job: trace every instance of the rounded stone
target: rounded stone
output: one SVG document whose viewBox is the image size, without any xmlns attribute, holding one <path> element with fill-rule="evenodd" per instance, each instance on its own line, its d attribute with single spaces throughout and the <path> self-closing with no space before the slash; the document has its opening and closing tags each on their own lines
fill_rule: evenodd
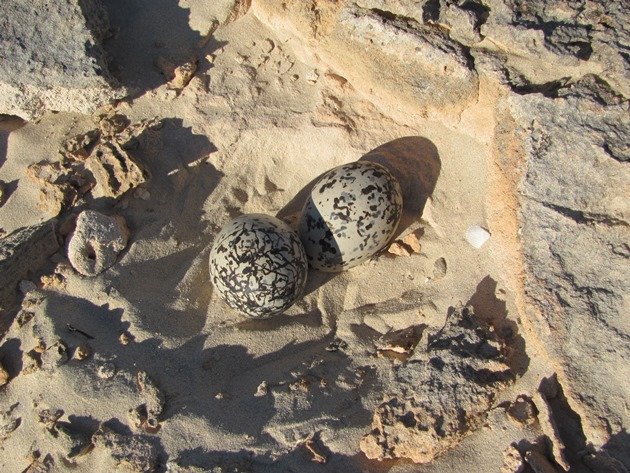
<svg viewBox="0 0 630 473">
<path fill-rule="evenodd" d="M 399 183 L 386 168 L 376 163 L 365 161 L 359 161 L 340 166 L 329 171 L 315 184 L 308 197 L 301 214 L 298 229 L 299 236 L 304 246 L 309 264 L 316 269 L 329 272 L 343 271 L 358 265 L 372 257 L 379 251 L 385 247 L 395 232 L 402 214 L 402 195 Z"/>
<path fill-rule="evenodd" d="M 214 240 L 210 255 L 210 275 L 213 284 L 228 305 L 242 314 L 254 318 L 267 318 L 281 313 L 291 306 L 303 291 L 306 282 L 308 266 L 304 249 L 297 234 L 287 225 L 279 219 L 261 214 L 247 214 L 236 218 L 223 227 Z"/>
<path fill-rule="evenodd" d="M 69 238 L 67 250 L 69 261 L 78 272 L 86 276 L 94 276 L 111 267 L 116 261 L 119 253 L 126 247 L 129 236 L 129 231 L 123 218 L 119 216 L 108 216 L 92 210 L 87 210 L 80 213 L 76 222 L 76 228 Z"/>
</svg>

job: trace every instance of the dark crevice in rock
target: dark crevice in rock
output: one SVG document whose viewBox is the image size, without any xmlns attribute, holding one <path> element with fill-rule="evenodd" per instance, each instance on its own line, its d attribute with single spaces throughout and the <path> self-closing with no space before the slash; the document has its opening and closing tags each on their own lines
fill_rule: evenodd
<svg viewBox="0 0 630 473">
<path fill-rule="evenodd" d="M 541 31 L 544 35 L 545 45 L 550 51 L 559 54 L 571 55 L 582 60 L 588 60 L 593 52 L 592 43 L 592 25 L 580 24 L 576 20 L 560 21 L 547 13 L 545 3 L 527 0 L 511 0 L 511 5 L 513 12 L 512 26 L 519 27 Z M 577 17 L 579 10 L 570 4 L 574 12 L 574 16 Z"/>
<path fill-rule="evenodd" d="M 630 226 L 628 222 L 608 215 L 582 211 L 546 202 L 538 202 L 543 206 L 560 214 L 563 216 L 572 220 L 576 223 L 589 225 L 596 224 L 601 224 L 609 226 L 623 226 L 625 227 Z"/>
<path fill-rule="evenodd" d="M 368 11 L 375 16 L 384 24 L 412 35 L 419 37 L 445 53 L 454 55 L 462 59 L 469 70 L 475 71 L 475 60 L 470 51 L 470 47 L 466 46 L 450 37 L 447 31 L 430 26 L 426 26 L 421 24 L 415 19 L 376 8 L 366 9 L 358 8 L 364 12 Z"/>
<path fill-rule="evenodd" d="M 526 81 L 513 81 L 508 78 L 508 83 L 512 91 L 520 95 L 535 94 L 541 94 L 546 97 L 551 98 L 557 98 L 559 90 L 566 86 L 571 77 L 564 77 L 559 79 L 542 83 L 534 83 Z"/>
</svg>

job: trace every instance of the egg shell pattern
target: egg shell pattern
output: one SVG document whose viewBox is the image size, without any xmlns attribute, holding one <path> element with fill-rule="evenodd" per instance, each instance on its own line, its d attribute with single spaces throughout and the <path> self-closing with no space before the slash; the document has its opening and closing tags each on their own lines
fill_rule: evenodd
<svg viewBox="0 0 630 473">
<path fill-rule="evenodd" d="M 316 183 L 307 200 L 301 214 L 298 231 L 306 252 L 309 264 L 316 269 L 331 272 L 342 271 L 358 265 L 375 255 L 378 251 L 385 247 L 395 232 L 402 214 L 402 195 L 399 183 L 386 168 L 376 163 L 365 161 L 359 161 L 340 166 L 328 172 Z"/>
<path fill-rule="evenodd" d="M 212 282 L 228 305 L 239 312 L 253 318 L 267 318 L 282 312 L 292 305 L 302 292 L 305 286 L 308 268 L 305 252 L 297 234 L 287 225 L 279 219 L 261 214 L 246 214 L 238 217 L 225 225 L 216 237 L 210 255 L 210 273 Z"/>
</svg>

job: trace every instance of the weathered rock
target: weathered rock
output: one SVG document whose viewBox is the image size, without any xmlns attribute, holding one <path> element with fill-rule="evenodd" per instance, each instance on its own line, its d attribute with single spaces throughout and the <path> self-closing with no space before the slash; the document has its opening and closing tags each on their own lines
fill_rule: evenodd
<svg viewBox="0 0 630 473">
<path fill-rule="evenodd" d="M 56 220 L 53 219 L 41 224 L 19 229 L 0 240 L 0 307 L 8 308 L 13 304 L 17 295 L 18 285 L 30 272 L 34 272 L 43 267 L 49 257 L 59 249 L 59 244 L 56 233 Z"/>
<path fill-rule="evenodd" d="M 42 368 L 51 370 L 67 362 L 68 360 L 68 353 L 67 348 L 64 342 L 60 340 L 58 340 L 44 351 L 41 355 Z"/>
<path fill-rule="evenodd" d="M 163 411 L 165 399 L 163 394 L 152 379 L 143 370 L 137 373 L 137 383 L 143 403 L 138 411 L 140 412 L 141 426 L 150 431 L 156 430 L 159 426 L 159 418 Z"/>
<path fill-rule="evenodd" d="M 52 162 L 42 161 L 29 166 L 26 171 L 27 177 L 37 184 L 40 190 L 39 207 L 53 217 L 58 215 L 64 210 L 71 207 L 88 191 L 95 185 L 90 176 L 83 167 L 63 161 Z"/>
<path fill-rule="evenodd" d="M 111 267 L 116 261 L 118 255 L 126 246 L 129 235 L 129 231 L 122 217 L 116 216 L 108 216 L 95 211 L 87 210 L 79 214 L 75 230 L 69 238 L 68 249 L 68 258 L 73 267 L 80 273 L 87 276 L 94 276 Z"/>
<path fill-rule="evenodd" d="M 617 433 L 630 422 L 625 405 L 627 401 L 627 381 L 616 367 L 630 356 L 628 341 L 627 296 L 630 286 L 630 273 L 628 240 L 630 236 L 630 171 L 625 162 L 628 158 L 627 138 L 630 134 L 629 104 L 600 79 L 586 75 L 574 84 L 558 88 L 549 96 L 538 93 L 511 96 L 511 113 L 516 119 L 523 137 L 528 161 L 520 192 L 523 249 L 526 263 L 526 291 L 533 308 L 541 314 L 539 332 L 547 348 L 564 366 L 565 381 L 576 401 L 581 403 L 588 414 L 582 419 L 587 436 L 597 445 L 605 443 L 608 435 Z"/>
<path fill-rule="evenodd" d="M 504 348 L 494 332 L 481 322 L 476 320 L 471 308 L 467 307 L 454 312 L 440 331 L 429 337 L 429 346 L 424 359 L 415 358 L 398 369 L 397 377 L 401 391 L 394 393 L 376 409 L 372 424 L 372 431 L 363 437 L 360 445 L 363 452 L 371 459 L 408 458 L 418 463 L 426 463 L 455 445 L 467 434 L 483 425 L 487 411 L 491 408 L 497 392 L 511 382 L 513 375 L 502 352 Z"/>
<path fill-rule="evenodd" d="M 156 466 L 157 460 L 157 453 L 153 445 L 140 436 L 132 436 L 119 434 L 102 424 L 98 430 L 92 437 L 92 442 L 96 449 L 102 449 L 109 455 L 116 465 L 138 472 L 146 472 L 153 471 Z"/>
<path fill-rule="evenodd" d="M 104 52 L 99 44 L 109 33 L 109 22 L 106 12 L 100 2 L 93 0 L 64 0 L 52 3 L 42 0 L 26 2 L 18 0 L 5 0 L 2 5 L 3 13 L 0 19 L 0 113 L 16 115 L 28 120 L 39 117 L 47 110 L 91 113 L 99 107 L 124 97 L 125 93 L 108 71 Z"/>
<path fill-rule="evenodd" d="M 4 440 L 21 425 L 21 417 L 15 412 L 19 406 L 19 402 L 7 408 L 9 409 L 5 411 L 0 413 L 0 441 Z"/>
</svg>

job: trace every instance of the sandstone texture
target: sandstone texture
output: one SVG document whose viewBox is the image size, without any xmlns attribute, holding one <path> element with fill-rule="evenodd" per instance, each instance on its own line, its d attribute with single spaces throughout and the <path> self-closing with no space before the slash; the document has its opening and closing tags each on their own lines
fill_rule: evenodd
<svg viewBox="0 0 630 473">
<path fill-rule="evenodd" d="M 2 5 L 3 13 L 0 23 L 0 113 L 16 115 L 28 120 L 40 117 L 46 110 L 90 113 L 98 108 L 124 96 L 117 82 L 109 72 L 101 41 L 110 34 L 107 14 L 99 0 L 66 0 L 51 2 L 40 0 L 25 2 L 18 0 L 5 0 Z"/>
<path fill-rule="evenodd" d="M 129 231 L 123 218 L 118 216 L 108 216 L 95 211 L 87 210 L 78 214 L 75 231 L 70 235 L 68 243 L 68 258 L 73 267 L 80 273 L 87 276 L 94 276 L 111 267 L 116 261 L 119 253 L 126 247 L 129 236 Z"/>
</svg>

